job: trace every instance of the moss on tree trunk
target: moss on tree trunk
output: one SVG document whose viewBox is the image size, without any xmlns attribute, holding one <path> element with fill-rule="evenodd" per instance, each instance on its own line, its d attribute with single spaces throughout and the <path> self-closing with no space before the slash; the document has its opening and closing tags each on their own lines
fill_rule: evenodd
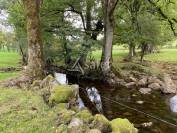
<svg viewBox="0 0 177 133">
<path fill-rule="evenodd" d="M 40 21 L 39 14 L 40 4 L 40 0 L 23 0 L 23 3 L 24 5 L 27 18 L 27 29 L 28 47 L 28 63 L 27 68 L 25 72 L 27 75 L 28 76 L 34 79 L 40 79 L 44 77 L 44 66 L 43 51 L 43 47 L 40 30 Z"/>
</svg>

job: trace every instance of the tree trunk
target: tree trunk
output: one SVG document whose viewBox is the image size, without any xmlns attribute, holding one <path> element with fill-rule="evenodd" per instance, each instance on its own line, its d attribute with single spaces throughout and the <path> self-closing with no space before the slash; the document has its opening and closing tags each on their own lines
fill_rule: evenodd
<svg viewBox="0 0 177 133">
<path fill-rule="evenodd" d="M 115 6 L 116 8 L 117 0 L 104 0 L 103 4 L 104 14 L 104 42 L 102 51 L 101 64 L 101 68 L 104 74 L 105 73 L 106 73 L 110 71 L 111 70 L 112 54 L 112 46 L 113 40 L 114 24 L 114 15 L 113 17 Z"/>
<path fill-rule="evenodd" d="M 147 45 L 144 41 L 141 46 L 141 56 L 140 61 L 143 62 L 144 56 L 148 45 Z"/>
<path fill-rule="evenodd" d="M 129 45 L 129 53 L 128 57 L 131 61 L 132 57 L 134 57 L 136 53 L 135 51 L 135 47 L 131 42 Z"/>
<path fill-rule="evenodd" d="M 27 65 L 27 59 L 26 52 L 25 54 L 20 44 L 19 47 L 19 48 L 22 59 L 22 65 Z"/>
<path fill-rule="evenodd" d="M 40 79 L 44 77 L 44 67 L 43 50 L 43 46 L 41 38 L 40 27 L 39 8 L 40 10 L 40 0 L 23 0 L 23 2 L 25 9 L 27 17 L 27 29 L 28 47 L 28 63 L 27 68 L 25 72 L 27 75 L 33 79 Z"/>
</svg>

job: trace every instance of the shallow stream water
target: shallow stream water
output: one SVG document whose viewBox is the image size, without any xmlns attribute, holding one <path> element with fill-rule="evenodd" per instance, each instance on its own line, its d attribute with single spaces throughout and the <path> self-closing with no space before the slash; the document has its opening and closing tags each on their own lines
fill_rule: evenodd
<svg viewBox="0 0 177 133">
<path fill-rule="evenodd" d="M 109 101 L 117 101 L 128 106 L 144 112 L 173 124 L 177 125 L 177 114 L 172 113 L 170 110 L 169 104 L 169 99 L 171 96 L 164 95 L 159 92 L 153 92 L 152 94 L 144 95 L 140 93 L 137 89 L 128 89 L 120 87 L 111 87 L 102 83 L 103 82 L 83 81 L 79 81 L 81 82 L 77 82 L 80 86 L 81 87 L 80 92 L 81 97 L 85 104 L 93 113 L 97 113 L 98 112 L 92 103 L 89 101 L 84 89 L 88 87 L 95 87 L 98 91 L 101 96 L 102 106 L 103 110 L 103 114 L 110 120 L 114 119 L 115 118 L 126 118 L 130 120 L 139 130 L 139 133 L 177 133 L 177 127 L 171 125 L 155 119 L 131 109 L 126 108 L 114 102 Z M 152 122 L 152 126 L 148 127 L 143 127 L 142 124 L 145 123 L 150 123 L 148 122 Z M 102 97 L 105 97 L 109 99 L 105 99 Z"/>
</svg>

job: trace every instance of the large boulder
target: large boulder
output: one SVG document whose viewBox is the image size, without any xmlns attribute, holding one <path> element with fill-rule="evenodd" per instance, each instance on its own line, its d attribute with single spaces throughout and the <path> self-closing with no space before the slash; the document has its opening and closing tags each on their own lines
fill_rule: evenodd
<svg viewBox="0 0 177 133">
<path fill-rule="evenodd" d="M 126 119 L 116 118 L 118 119 L 115 119 L 110 122 L 112 130 L 112 133 L 138 133 L 138 130 L 135 128 L 133 127 L 135 126 Z"/>
<path fill-rule="evenodd" d="M 94 117 L 94 119 L 92 123 L 93 124 L 93 128 L 99 129 L 102 133 L 106 133 L 111 131 L 110 123 L 108 119 L 103 115 L 99 114 L 96 114 Z"/>
<path fill-rule="evenodd" d="M 165 74 L 163 78 L 164 82 L 163 87 L 162 85 L 161 91 L 166 94 L 175 93 L 177 92 L 177 90 L 176 86 L 173 82 L 171 78 L 168 74 Z"/>
<path fill-rule="evenodd" d="M 78 85 L 57 85 L 59 86 L 55 86 L 52 91 L 51 94 L 51 96 L 49 98 L 49 103 L 51 104 L 66 103 L 73 99 L 76 99 L 78 95 L 79 91 L 79 89 Z"/>
</svg>

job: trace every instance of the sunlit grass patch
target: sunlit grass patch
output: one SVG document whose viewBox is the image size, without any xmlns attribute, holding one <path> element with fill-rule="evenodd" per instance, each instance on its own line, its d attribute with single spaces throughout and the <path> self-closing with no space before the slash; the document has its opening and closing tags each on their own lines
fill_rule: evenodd
<svg viewBox="0 0 177 133">
<path fill-rule="evenodd" d="M 57 113 L 54 109 L 50 109 L 44 102 L 42 97 L 33 92 L 29 91 L 25 91 L 18 89 L 6 89 L 1 88 L 0 91 L 0 132 L 4 133 L 9 132 L 27 133 L 34 133 L 32 132 L 41 133 L 52 133 L 56 130 L 54 129 L 56 120 Z"/>
<path fill-rule="evenodd" d="M 16 52 L 0 52 L 0 68 L 11 67 L 15 67 L 19 66 L 18 61 L 19 63 L 20 55 Z"/>
<path fill-rule="evenodd" d="M 19 75 L 19 72 L 0 72 L 0 80 L 5 80 L 9 78 L 16 77 Z"/>
<path fill-rule="evenodd" d="M 169 62 L 173 63 L 177 63 L 177 49 L 164 49 L 160 50 L 160 53 L 156 53 L 147 55 L 145 57 L 146 60 L 154 61 Z"/>
</svg>

